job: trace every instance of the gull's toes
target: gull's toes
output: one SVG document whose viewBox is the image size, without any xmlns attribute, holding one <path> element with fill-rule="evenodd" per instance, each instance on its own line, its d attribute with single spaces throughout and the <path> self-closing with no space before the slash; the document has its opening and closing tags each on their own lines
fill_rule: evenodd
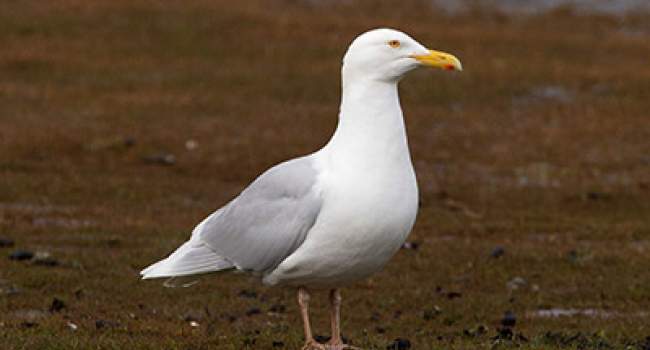
<svg viewBox="0 0 650 350">
<path fill-rule="evenodd" d="M 310 340 L 309 342 L 308 340 L 302 348 L 302 350 L 327 350 L 329 349 L 325 347 L 325 345 L 319 343 L 314 340 Z"/>
</svg>

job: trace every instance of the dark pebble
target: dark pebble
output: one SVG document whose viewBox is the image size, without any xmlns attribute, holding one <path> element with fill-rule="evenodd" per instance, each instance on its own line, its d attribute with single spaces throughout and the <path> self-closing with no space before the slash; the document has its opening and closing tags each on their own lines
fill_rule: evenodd
<svg viewBox="0 0 650 350">
<path fill-rule="evenodd" d="M 386 347 L 387 350 L 399 350 L 410 349 L 411 347 L 411 343 L 408 339 L 398 338 Z"/>
<path fill-rule="evenodd" d="M 384 334 L 386 331 L 386 329 L 382 327 L 378 327 L 380 326 L 376 327 L 375 326 L 375 331 L 379 334 Z"/>
<path fill-rule="evenodd" d="M 43 258 L 36 257 L 33 262 L 33 264 L 43 266 L 53 267 L 59 265 L 59 262 L 55 258 L 47 256 L 48 257 L 41 257 Z"/>
<path fill-rule="evenodd" d="M 461 298 L 462 296 L 462 294 L 458 292 L 448 292 L 447 294 L 447 298 L 451 300 L 452 299 Z"/>
<path fill-rule="evenodd" d="M 258 297 L 257 293 L 253 290 L 241 290 L 238 295 L 241 297 L 246 298 L 254 299 Z"/>
<path fill-rule="evenodd" d="M 330 337 L 328 336 L 319 335 L 315 335 L 314 338 L 315 341 L 319 343 L 325 343 L 329 341 L 330 339 Z"/>
<path fill-rule="evenodd" d="M 186 322 L 199 321 L 202 319 L 201 314 L 195 311 L 187 311 L 183 316 L 183 320 Z"/>
<path fill-rule="evenodd" d="M 270 312 L 275 313 L 284 313 L 286 310 L 286 306 L 281 304 L 273 304 L 269 309 Z"/>
<path fill-rule="evenodd" d="M 490 254 L 491 257 L 496 259 L 502 257 L 505 253 L 505 249 L 502 247 L 498 246 L 493 249 Z"/>
<path fill-rule="evenodd" d="M 105 320 L 100 319 L 95 321 L 95 326 L 97 330 L 99 330 L 105 328 L 114 328 L 120 325 L 116 322 Z"/>
<path fill-rule="evenodd" d="M 65 302 L 55 297 L 52 301 L 50 306 L 49 311 L 54 312 L 59 312 L 66 307 Z"/>
<path fill-rule="evenodd" d="M 252 316 L 257 315 L 261 313 L 261 310 L 258 308 L 252 308 L 247 311 L 246 312 L 246 316 Z"/>
<path fill-rule="evenodd" d="M 611 195 L 607 194 L 608 193 L 596 192 L 589 192 L 586 194 L 586 198 L 590 200 L 596 201 L 599 200 L 607 200 L 611 198 Z"/>
<path fill-rule="evenodd" d="M 16 250 L 10 254 L 9 259 L 19 261 L 29 260 L 33 258 L 34 254 L 33 252 L 24 250 Z"/>
<path fill-rule="evenodd" d="M 14 245 L 14 241 L 8 238 L 0 238 L 0 248 L 11 247 L 15 246 Z"/>
<path fill-rule="evenodd" d="M 418 250 L 418 249 L 420 245 L 418 242 L 406 242 L 402 245 L 402 249 L 413 250 Z"/>
<path fill-rule="evenodd" d="M 516 323 L 516 317 L 514 313 L 510 311 L 506 311 L 501 321 L 501 325 L 504 327 L 514 327 Z"/>
<path fill-rule="evenodd" d="M 464 335 L 471 337 L 477 337 L 483 335 L 488 332 L 487 331 L 487 327 L 483 325 L 479 325 L 478 327 L 471 329 L 466 329 L 463 331 Z"/>
<path fill-rule="evenodd" d="M 280 341 L 273 341 L 272 343 L 272 347 L 276 348 L 280 348 L 284 347 L 284 342 Z"/>
<path fill-rule="evenodd" d="M 38 324 L 38 323 L 31 321 L 25 321 L 20 324 L 22 328 L 33 328 L 37 326 Z"/>
<path fill-rule="evenodd" d="M 330 336 L 319 335 L 315 335 L 314 338 L 315 341 L 323 344 L 328 342 L 331 338 Z M 352 343 L 349 339 L 342 335 L 341 338 L 343 342 L 343 343 L 347 344 L 352 345 Z"/>
<path fill-rule="evenodd" d="M 497 334 L 496 336 L 491 339 L 495 341 L 498 340 L 512 340 L 514 335 L 513 331 L 508 327 L 504 328 L 501 328 L 497 329 Z"/>
<path fill-rule="evenodd" d="M 176 163 L 176 159 L 174 155 L 172 154 L 163 153 L 159 154 L 156 154 L 144 157 L 143 159 L 146 163 L 153 164 L 169 166 L 173 165 Z"/>
</svg>

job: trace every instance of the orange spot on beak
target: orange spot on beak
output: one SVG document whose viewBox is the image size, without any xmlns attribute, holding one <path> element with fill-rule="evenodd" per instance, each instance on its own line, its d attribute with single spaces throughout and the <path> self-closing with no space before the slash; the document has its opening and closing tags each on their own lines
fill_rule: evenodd
<svg viewBox="0 0 650 350">
<path fill-rule="evenodd" d="M 448 64 L 444 66 L 444 69 L 449 70 L 453 70 L 456 68 L 453 65 L 449 64 Z"/>
</svg>

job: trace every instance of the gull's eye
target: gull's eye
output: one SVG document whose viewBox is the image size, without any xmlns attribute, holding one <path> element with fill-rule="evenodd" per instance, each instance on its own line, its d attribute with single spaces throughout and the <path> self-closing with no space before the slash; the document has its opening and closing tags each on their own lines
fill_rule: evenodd
<svg viewBox="0 0 650 350">
<path fill-rule="evenodd" d="M 388 40 L 388 45 L 393 48 L 399 48 L 401 44 L 399 40 L 390 40 L 389 42 Z"/>
</svg>

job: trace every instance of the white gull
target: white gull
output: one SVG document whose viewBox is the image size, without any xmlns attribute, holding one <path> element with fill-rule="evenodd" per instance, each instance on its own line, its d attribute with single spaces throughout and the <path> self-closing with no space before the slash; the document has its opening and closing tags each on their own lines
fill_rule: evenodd
<svg viewBox="0 0 650 350">
<path fill-rule="evenodd" d="M 413 226 L 418 208 L 418 189 L 409 151 L 398 91 L 398 81 L 409 71 L 421 65 L 453 70 L 462 70 L 459 60 L 450 54 L 429 50 L 404 33 L 390 29 L 375 29 L 358 36 L 351 44 L 343 60 L 342 75 L 342 97 L 338 125 L 332 138 L 323 148 L 312 154 L 281 163 L 264 172 L 237 197 L 202 221 L 193 231 L 190 239 L 168 257 L 141 271 L 143 278 L 178 277 L 232 269 L 248 271 L 260 276 L 266 285 L 296 286 L 303 319 L 306 342 L 303 349 L 336 349 L 353 348 L 341 342 L 339 312 L 341 301 L 339 288 L 369 276 L 381 269 L 402 245 Z M 319 344 L 313 339 L 308 315 L 309 289 L 328 289 L 330 294 L 332 325 L 332 336 L 328 344 Z"/>
</svg>

